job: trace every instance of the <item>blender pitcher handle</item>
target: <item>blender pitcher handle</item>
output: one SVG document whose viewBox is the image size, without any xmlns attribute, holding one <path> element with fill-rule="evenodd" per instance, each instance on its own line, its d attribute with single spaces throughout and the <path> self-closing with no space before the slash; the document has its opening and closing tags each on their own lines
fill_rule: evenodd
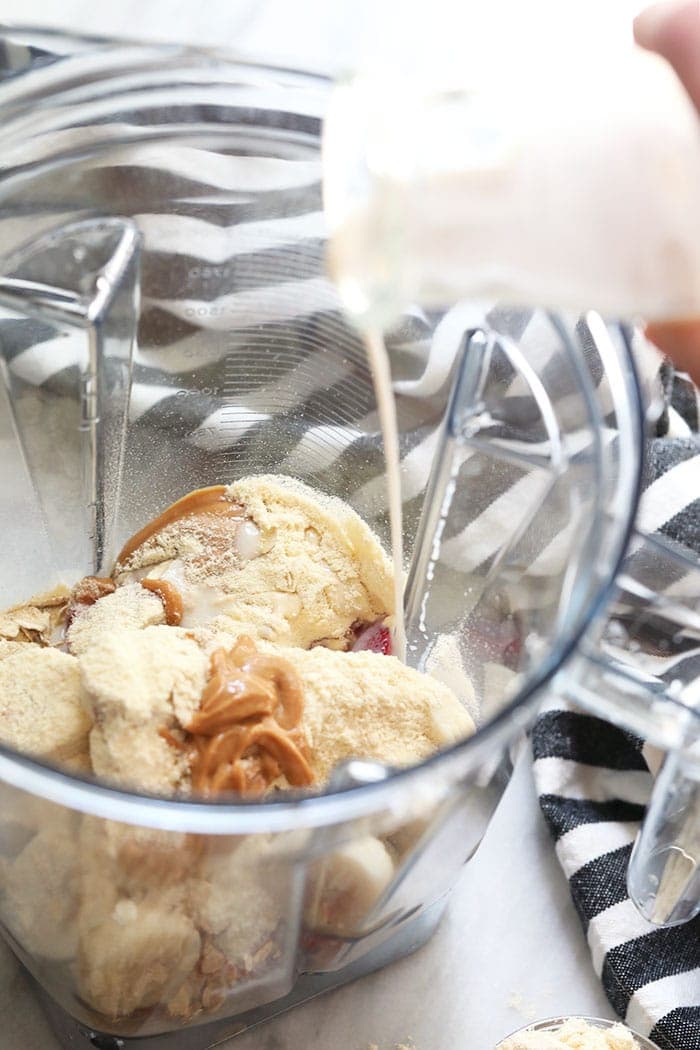
<svg viewBox="0 0 700 1050">
<path fill-rule="evenodd" d="M 628 892 L 641 914 L 652 923 L 668 926 L 684 923 L 700 913 L 700 761 L 696 758 L 688 759 L 680 752 L 672 752 L 666 757 L 658 777 L 644 823 L 635 843 L 629 866 L 627 880 Z"/>
<path fill-rule="evenodd" d="M 573 659 L 556 678 L 555 687 L 561 697 L 635 733 L 668 753 L 656 782 L 646 818 L 635 845 L 628 874 L 628 892 L 645 919 L 660 925 L 676 925 L 700 913 L 700 567 L 697 556 L 689 547 L 659 533 L 647 535 L 635 531 L 604 616 L 592 624 Z"/>
</svg>

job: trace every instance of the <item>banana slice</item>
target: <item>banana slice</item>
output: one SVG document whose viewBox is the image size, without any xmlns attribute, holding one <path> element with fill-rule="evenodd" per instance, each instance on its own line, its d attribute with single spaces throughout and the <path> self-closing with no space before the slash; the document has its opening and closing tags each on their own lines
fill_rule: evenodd
<svg viewBox="0 0 700 1050">
<path fill-rule="evenodd" d="M 426 832 L 435 813 L 431 811 L 424 815 L 420 816 L 397 827 L 386 836 L 388 842 L 399 858 L 405 856 L 418 842 Z"/>
<path fill-rule="evenodd" d="M 307 924 L 317 931 L 342 936 L 347 936 L 356 933 L 393 878 L 395 869 L 393 860 L 385 845 L 377 838 L 368 836 L 350 843 L 320 860 L 311 875 L 311 890 L 305 916 Z"/>
<path fill-rule="evenodd" d="M 5 866 L 0 906 L 3 918 L 22 947 L 31 954 L 54 960 L 68 960 L 74 956 L 77 945 L 77 927 L 79 867 L 75 844 L 75 827 L 70 819 L 58 821 L 56 827 L 45 827 L 35 835 L 14 860 Z"/>
<path fill-rule="evenodd" d="M 182 909 L 175 890 L 165 893 L 155 891 L 140 900 L 121 899 L 99 925 L 81 932 L 77 966 L 80 994 L 96 1009 L 110 1018 L 127 1016 L 135 1010 L 154 1006 L 165 1001 L 180 986 L 197 962 L 200 952 L 200 936 L 192 921 Z"/>
</svg>

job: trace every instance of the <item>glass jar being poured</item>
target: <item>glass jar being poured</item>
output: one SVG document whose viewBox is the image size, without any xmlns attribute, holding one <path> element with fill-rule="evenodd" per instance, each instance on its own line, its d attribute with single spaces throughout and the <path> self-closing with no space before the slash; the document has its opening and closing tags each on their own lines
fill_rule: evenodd
<svg viewBox="0 0 700 1050">
<path fill-rule="evenodd" d="M 672 70 L 657 56 L 631 49 L 610 59 L 573 55 L 566 73 L 552 63 L 495 68 L 473 80 L 467 64 L 461 81 L 422 80 L 419 72 L 410 82 L 368 74 L 336 89 L 325 128 L 325 203 L 332 228 L 331 267 L 349 309 L 373 322 L 386 322 L 410 301 L 432 306 L 468 297 L 580 311 L 594 306 L 607 317 L 677 319 L 700 315 L 700 137 L 697 114 Z"/>
</svg>

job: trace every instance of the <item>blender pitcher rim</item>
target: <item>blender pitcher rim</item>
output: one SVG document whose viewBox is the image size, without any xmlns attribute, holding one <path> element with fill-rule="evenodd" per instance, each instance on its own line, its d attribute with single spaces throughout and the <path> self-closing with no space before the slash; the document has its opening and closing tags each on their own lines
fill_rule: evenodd
<svg viewBox="0 0 700 1050">
<path fill-rule="evenodd" d="M 129 37 L 82 33 L 27 24 L 8 24 L 0 21 L 0 42 L 5 37 L 20 35 L 23 43 L 46 41 L 63 42 L 67 45 L 77 43 L 85 46 L 78 50 L 53 53 L 55 61 L 40 64 L 42 69 L 52 69 L 59 74 L 61 59 L 78 59 L 90 54 L 90 46 L 94 46 L 106 55 L 129 55 L 159 53 L 163 60 L 180 58 L 197 59 L 215 59 L 218 64 L 213 70 L 225 66 L 237 66 L 282 75 L 288 75 L 298 81 L 330 86 L 339 78 L 321 69 L 303 69 L 298 66 L 268 59 L 254 52 L 247 53 L 216 44 L 194 44 L 165 40 L 140 41 Z M 26 70 L 19 70 L 15 75 L 18 79 L 33 71 L 31 63 Z M 109 71 L 111 77 L 120 70 Z M 55 103 L 53 96 L 49 101 Z"/>
<path fill-rule="evenodd" d="M 219 44 L 192 44 L 166 39 L 141 40 L 128 36 L 85 32 L 27 23 L 8 23 L 0 20 L 0 40 L 4 35 L 20 34 L 27 37 L 67 43 L 75 42 L 87 45 L 103 45 L 114 49 L 157 50 L 175 53 L 216 57 L 225 62 L 261 68 L 274 72 L 287 73 L 307 79 L 324 81 L 331 83 L 336 79 L 334 75 L 321 69 L 305 69 L 275 61 L 271 61 L 254 53 L 240 52 Z M 71 52 L 56 52 L 56 60 L 70 56 Z M 74 57 L 85 52 L 72 53 Z"/>
<path fill-rule="evenodd" d="M 164 798 L 102 783 L 61 770 L 0 744 L 0 778 L 13 786 L 62 805 L 125 822 L 170 829 L 226 834 L 266 827 L 273 831 L 296 827 L 303 811 L 305 826 L 316 826 L 364 815 L 376 809 L 375 799 L 387 800 L 408 784 L 427 783 L 433 771 L 442 770 L 448 779 L 458 780 L 462 772 L 454 766 L 465 756 L 477 756 L 495 739 L 505 736 L 505 728 L 514 713 L 525 709 L 575 650 L 591 622 L 605 606 L 623 560 L 634 527 L 642 481 L 644 414 L 641 386 L 631 351 L 629 334 L 622 325 L 626 367 L 622 370 L 633 433 L 628 434 L 632 460 L 628 466 L 629 502 L 619 520 L 617 541 L 609 558 L 608 578 L 599 586 L 573 626 L 560 637 L 535 672 L 509 704 L 475 734 L 409 767 L 391 770 L 386 778 L 371 783 L 335 788 L 318 795 L 297 797 L 286 795 L 284 799 L 205 801 L 188 798 Z M 216 49 L 187 47 L 178 51 L 197 56 L 215 55 L 227 64 L 267 72 L 289 73 L 316 83 L 331 84 L 330 78 L 320 73 L 289 69 L 226 54 Z M 165 57 L 173 52 L 174 45 L 156 45 Z M 22 27 L 0 27 L 0 37 L 4 31 L 27 32 Z M 80 39 L 80 34 L 57 33 L 62 39 Z M 128 42 L 128 48 L 145 50 L 144 45 Z M 48 104 L 62 105 L 55 95 Z M 31 29 L 38 34 L 46 36 L 45 30 Z M 112 96 L 118 106 L 119 94 Z"/>
</svg>

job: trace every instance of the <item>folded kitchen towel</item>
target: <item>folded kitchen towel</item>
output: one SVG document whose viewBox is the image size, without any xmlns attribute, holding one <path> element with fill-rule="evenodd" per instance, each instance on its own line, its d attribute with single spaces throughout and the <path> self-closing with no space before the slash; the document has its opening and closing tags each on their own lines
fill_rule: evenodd
<svg viewBox="0 0 700 1050">
<path fill-rule="evenodd" d="M 661 928 L 646 922 L 627 895 L 626 874 L 633 845 L 654 783 L 639 739 L 605 721 L 560 703 L 541 712 L 532 734 L 536 780 L 541 808 L 555 841 L 557 854 L 569 881 L 571 894 L 590 946 L 593 963 L 614 1009 L 630 1026 L 655 1041 L 663 1050 L 698 1050 L 700 1046 L 700 916 L 681 926 Z M 698 440 L 698 393 L 688 377 L 664 368 L 666 408 L 659 422 L 659 435 L 650 441 L 647 453 L 646 485 L 638 520 L 650 524 L 661 536 L 691 552 L 700 552 L 700 444 Z M 690 644 L 672 657 L 659 657 L 658 679 L 667 682 L 674 678 L 690 683 L 700 675 L 700 648 Z M 694 594 L 700 593 L 700 582 L 694 581 Z"/>
</svg>

